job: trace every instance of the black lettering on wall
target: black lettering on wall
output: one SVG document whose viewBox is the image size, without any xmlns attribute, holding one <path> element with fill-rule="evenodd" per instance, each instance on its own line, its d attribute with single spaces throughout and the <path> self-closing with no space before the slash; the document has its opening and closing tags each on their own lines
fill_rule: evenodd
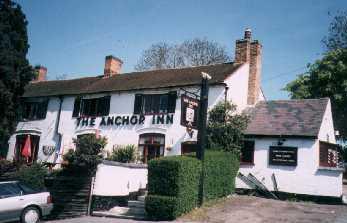
<svg viewBox="0 0 347 223">
<path fill-rule="evenodd" d="M 102 117 L 100 124 L 100 126 L 105 125 L 106 125 L 106 122 L 105 117 Z"/>
<path fill-rule="evenodd" d="M 90 119 L 89 125 L 91 126 L 95 126 L 95 119 L 97 118 L 94 117 Z"/>
<path fill-rule="evenodd" d="M 152 124 L 155 124 L 155 120 L 156 116 L 154 114 L 152 117 Z"/>
<path fill-rule="evenodd" d="M 164 115 L 158 115 L 157 118 L 157 124 L 164 124 Z"/>
<path fill-rule="evenodd" d="M 115 125 L 119 126 L 120 124 L 121 126 L 121 116 L 116 116 L 115 121 Z"/>
<path fill-rule="evenodd" d="M 82 126 L 87 126 L 88 124 L 88 118 L 83 118 L 82 121 Z"/>
<path fill-rule="evenodd" d="M 137 116 L 132 116 L 130 120 L 130 122 L 132 125 L 136 125 L 138 120 Z"/>
<path fill-rule="evenodd" d="M 144 124 L 145 118 L 145 116 L 144 115 L 140 115 L 139 122 L 139 124 Z"/>
<path fill-rule="evenodd" d="M 75 120 L 77 120 L 77 126 L 79 126 L 81 121 L 81 118 L 79 117 Z"/>
<path fill-rule="evenodd" d="M 107 121 L 107 125 L 113 125 L 114 123 L 114 117 L 112 116 L 113 117 L 108 117 Z"/>
<path fill-rule="evenodd" d="M 123 116 L 122 119 L 122 125 L 123 125 L 127 124 L 128 126 L 129 122 L 129 116 Z"/>
<path fill-rule="evenodd" d="M 169 114 L 171 115 L 167 115 L 166 118 L 166 124 L 173 124 L 173 114 Z"/>
</svg>

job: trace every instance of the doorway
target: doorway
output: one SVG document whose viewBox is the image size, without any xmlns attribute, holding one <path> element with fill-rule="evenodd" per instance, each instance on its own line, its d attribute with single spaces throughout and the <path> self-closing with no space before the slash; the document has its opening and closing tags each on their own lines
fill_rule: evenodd
<svg viewBox="0 0 347 223">
<path fill-rule="evenodd" d="M 38 155 L 39 146 L 40 136 L 36 135 L 28 134 L 23 134 L 21 135 L 17 135 L 16 137 L 15 156 L 15 161 L 19 163 L 33 163 L 37 161 Z M 30 156 L 28 157 L 24 157 L 22 154 L 25 144 L 28 139 L 29 136 L 30 138 L 31 143 L 30 146 L 31 147 Z"/>
<path fill-rule="evenodd" d="M 165 139 L 165 135 L 164 134 L 154 133 L 144 133 L 146 134 L 141 134 L 139 138 L 139 149 L 141 153 L 142 151 L 142 161 L 145 163 L 152 159 L 157 158 L 164 156 Z"/>
</svg>

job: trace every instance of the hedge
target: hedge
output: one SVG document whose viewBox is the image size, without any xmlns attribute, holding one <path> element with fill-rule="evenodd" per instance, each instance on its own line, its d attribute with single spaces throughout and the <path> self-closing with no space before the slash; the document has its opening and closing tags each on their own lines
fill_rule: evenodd
<svg viewBox="0 0 347 223">
<path fill-rule="evenodd" d="M 188 156 L 176 156 L 166 157 L 150 161 L 148 165 L 148 191 L 149 195 L 146 197 L 145 206 L 148 217 L 154 220 L 172 220 L 181 215 L 190 211 L 198 205 L 198 199 L 199 185 L 201 174 L 201 162 L 191 154 Z M 216 199 L 233 193 L 235 188 L 235 179 L 239 166 L 239 161 L 236 155 L 229 152 L 207 150 L 205 154 L 204 171 L 204 200 Z"/>
<path fill-rule="evenodd" d="M 229 195 L 233 193 L 235 189 L 235 180 L 239 167 L 239 160 L 235 154 L 228 152 L 216 151 L 208 150 L 205 152 L 204 171 L 205 175 L 204 180 L 204 199 L 207 200 L 215 199 Z"/>
<path fill-rule="evenodd" d="M 180 156 L 172 156 L 170 157 L 165 157 L 160 159 L 152 160 L 148 163 L 148 194 L 145 204 L 147 214 L 151 219 L 160 220 L 171 220 L 191 210 L 197 206 L 198 198 L 198 190 L 201 171 L 201 164 L 196 158 Z"/>
</svg>

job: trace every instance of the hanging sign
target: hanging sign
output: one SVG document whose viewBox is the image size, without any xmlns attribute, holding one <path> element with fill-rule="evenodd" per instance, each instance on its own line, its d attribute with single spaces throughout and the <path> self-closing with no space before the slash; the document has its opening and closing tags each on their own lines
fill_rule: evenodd
<svg viewBox="0 0 347 223">
<path fill-rule="evenodd" d="M 272 165 L 294 166 L 297 166 L 297 152 L 298 148 L 296 147 L 276 146 L 270 146 L 269 155 L 269 164 Z"/>
<path fill-rule="evenodd" d="M 197 129 L 198 127 L 198 118 L 199 104 L 199 100 L 188 96 L 186 95 L 182 95 L 181 100 L 181 125 L 186 127 L 188 128 Z"/>
</svg>

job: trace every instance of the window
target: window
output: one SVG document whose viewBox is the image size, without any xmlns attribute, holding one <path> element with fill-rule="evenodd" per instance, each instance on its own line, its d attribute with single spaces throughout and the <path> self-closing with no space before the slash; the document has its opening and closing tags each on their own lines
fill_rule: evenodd
<svg viewBox="0 0 347 223">
<path fill-rule="evenodd" d="M 146 163 L 150 160 L 156 158 L 163 156 L 164 156 L 165 139 L 165 135 L 157 133 L 144 133 L 146 134 L 141 134 L 139 138 L 139 151 L 142 157 L 143 162 Z"/>
<path fill-rule="evenodd" d="M 21 194 L 21 191 L 19 187 L 14 183 L 2 183 L 4 184 L 0 184 L 0 198 L 4 198 L 18 196 Z"/>
<path fill-rule="evenodd" d="M 339 146 L 335 144 L 320 141 L 319 144 L 319 165 L 322 167 L 334 167 L 336 168 L 340 166 L 338 165 L 342 162 L 341 153 L 339 153 Z"/>
<path fill-rule="evenodd" d="M 250 141 L 246 140 L 248 141 L 244 141 L 243 147 L 241 149 L 241 164 L 254 164 L 254 149 L 255 143 L 254 141 Z"/>
<path fill-rule="evenodd" d="M 22 117 L 24 121 L 29 120 L 36 120 L 45 119 L 46 117 L 48 102 L 48 100 L 44 99 L 46 100 L 30 101 L 25 101 L 23 104 L 23 112 Z"/>
<path fill-rule="evenodd" d="M 86 116 L 96 117 L 99 116 L 106 116 L 109 114 L 110 106 L 110 96 L 105 96 L 105 97 L 86 99 L 82 99 L 78 97 L 75 99 L 73 112 L 73 117 Z"/>
<path fill-rule="evenodd" d="M 176 104 L 177 94 L 175 91 L 164 94 L 136 94 L 135 97 L 134 110 L 134 114 L 155 114 L 170 113 L 174 113 Z"/>
</svg>

